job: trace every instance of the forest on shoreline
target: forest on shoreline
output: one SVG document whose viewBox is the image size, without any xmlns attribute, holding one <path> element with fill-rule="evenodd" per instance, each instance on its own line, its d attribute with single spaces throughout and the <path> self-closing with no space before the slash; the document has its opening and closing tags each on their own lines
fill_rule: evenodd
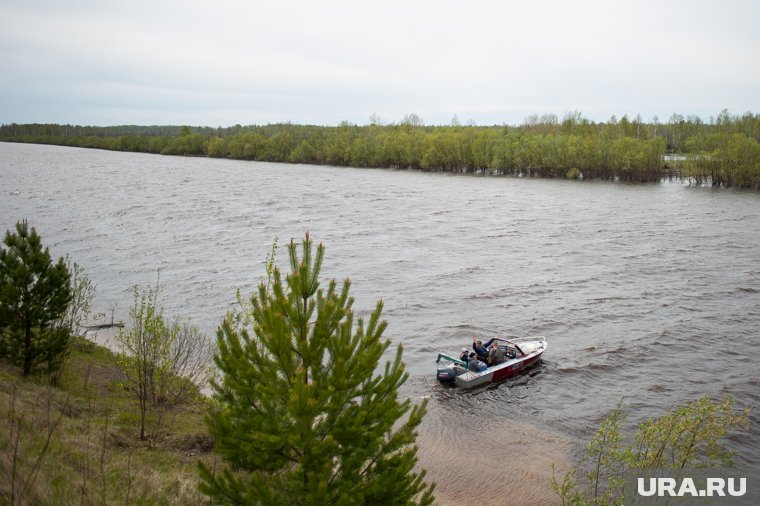
<svg viewBox="0 0 760 506">
<path fill-rule="evenodd" d="M 337 126 L 296 125 L 291 123 L 226 127 L 146 126 L 127 125 L 103 127 L 50 124 L 9 124 L 0 126 L 0 141 L 46 144 L 146 153 L 341 166 L 408 169 L 445 172 L 635 182 L 654 182 L 673 178 L 693 184 L 723 187 L 760 189 L 760 114 L 733 115 L 726 110 L 706 122 L 695 116 L 684 117 L 675 113 L 667 122 L 612 117 L 606 122 L 594 122 L 575 112 L 568 113 L 560 120 L 556 115 L 530 116 L 519 126 L 498 125 L 492 126 L 461 125 L 455 118 L 448 126 L 427 126 L 414 113 L 395 124 L 381 124 L 373 118 L 367 126 L 344 122 Z"/>
</svg>

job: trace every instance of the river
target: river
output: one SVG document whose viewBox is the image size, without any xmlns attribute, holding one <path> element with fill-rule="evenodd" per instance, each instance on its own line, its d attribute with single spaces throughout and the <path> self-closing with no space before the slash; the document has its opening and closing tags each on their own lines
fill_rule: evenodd
<svg viewBox="0 0 760 506">
<path fill-rule="evenodd" d="M 212 335 L 225 313 L 235 305 L 235 290 L 251 293 L 264 273 L 264 261 L 275 237 L 283 244 L 307 231 L 326 246 L 324 277 L 351 278 L 356 308 L 365 315 L 381 297 L 385 302 L 386 336 L 405 345 L 404 357 L 411 376 L 403 391 L 415 399 L 430 397 L 429 411 L 419 432 L 420 461 L 436 484 L 440 504 L 468 504 L 473 496 L 482 504 L 545 504 L 557 501 L 550 488 L 552 462 L 563 470 L 578 454 L 579 447 L 622 397 L 627 427 L 702 395 L 735 397 L 737 407 L 753 407 L 750 429 L 729 438 L 739 468 L 760 480 L 760 193 L 693 187 L 675 183 L 635 184 L 436 174 L 407 171 L 325 167 L 122 153 L 61 147 L 0 143 L 0 225 L 4 231 L 26 218 L 55 255 L 67 255 L 84 267 L 96 286 L 96 309 L 124 320 L 132 303 L 132 286 L 154 283 L 159 268 L 165 312 L 185 316 Z M 437 351 L 455 353 L 475 335 L 486 338 L 496 334 L 545 335 L 549 343 L 544 364 L 528 375 L 470 393 L 440 387 L 433 378 Z M 286 261 L 286 250 L 280 247 L 278 260 Z"/>
</svg>

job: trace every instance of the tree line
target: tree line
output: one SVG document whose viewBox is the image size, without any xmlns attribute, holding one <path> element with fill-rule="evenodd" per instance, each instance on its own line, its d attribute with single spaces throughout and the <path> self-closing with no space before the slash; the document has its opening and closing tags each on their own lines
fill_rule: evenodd
<svg viewBox="0 0 760 506">
<path fill-rule="evenodd" d="M 706 122 L 695 116 L 685 117 L 675 114 L 665 123 L 655 118 L 646 123 L 639 117 L 610 118 L 607 122 L 593 122 L 577 112 L 568 113 L 561 121 L 556 115 L 529 116 L 520 126 L 462 126 L 455 117 L 448 126 L 427 126 L 413 113 L 397 124 L 380 124 L 373 116 L 371 124 L 361 125 L 344 122 L 337 126 L 279 124 L 223 127 L 153 126 L 88 127 L 50 124 L 4 125 L 0 126 L 0 140 L 7 141 L 42 143 L 135 152 L 310 164 L 539 177 L 647 182 L 659 181 L 666 178 L 716 186 L 760 189 L 760 114 L 733 115 L 726 110 Z"/>
</svg>

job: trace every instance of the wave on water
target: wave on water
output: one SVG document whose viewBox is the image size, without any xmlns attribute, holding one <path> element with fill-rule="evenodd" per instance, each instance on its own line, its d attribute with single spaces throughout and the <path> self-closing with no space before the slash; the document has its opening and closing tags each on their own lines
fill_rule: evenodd
<svg viewBox="0 0 760 506">
<path fill-rule="evenodd" d="M 96 287 L 95 311 L 117 306 L 115 319 L 126 319 L 132 300 L 131 286 L 152 284 L 160 267 L 165 313 L 190 317 L 213 332 L 240 288 L 254 290 L 275 237 L 280 237 L 279 263 L 287 265 L 286 243 L 308 232 L 327 247 L 323 272 L 326 278 L 350 276 L 357 309 L 371 308 L 378 299 L 385 300 L 389 337 L 404 344 L 410 380 L 404 388 L 412 398 L 430 395 L 430 410 L 421 432 L 423 455 L 439 488 L 441 504 L 466 503 L 473 486 L 501 486 L 481 504 L 501 504 L 517 496 L 501 493 L 519 488 L 523 504 L 544 504 L 555 501 L 548 484 L 552 458 L 566 463 L 577 444 L 589 439 L 599 421 L 623 398 L 635 422 L 702 395 L 733 395 L 739 408 L 759 405 L 756 365 L 760 362 L 757 322 L 760 311 L 760 229 L 760 202 L 753 193 L 703 191 L 678 185 L 635 186 L 510 178 L 473 178 L 419 173 L 156 156 L 59 147 L 3 144 L 0 150 L 0 182 L 15 195 L 0 199 L 0 226 L 12 229 L 17 219 L 29 219 L 56 255 L 69 255 L 86 270 Z M 549 343 L 544 364 L 533 374 L 467 394 L 440 389 L 434 378 L 436 353 L 470 346 L 472 335 L 544 335 Z M 748 434 L 736 437 L 733 449 L 760 474 L 760 419 L 753 413 Z M 474 445 L 479 435 L 497 437 L 485 450 Z M 504 471 L 503 462 L 518 463 Z"/>
</svg>

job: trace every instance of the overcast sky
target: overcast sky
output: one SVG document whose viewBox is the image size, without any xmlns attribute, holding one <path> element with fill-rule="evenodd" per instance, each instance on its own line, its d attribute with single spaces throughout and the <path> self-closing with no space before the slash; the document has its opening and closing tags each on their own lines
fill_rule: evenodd
<svg viewBox="0 0 760 506">
<path fill-rule="evenodd" d="M 611 115 L 666 120 L 674 113 L 699 116 L 706 120 L 727 108 L 732 114 L 760 113 L 760 2 L 749 0 L 626 1 L 446 0 L 305 1 L 199 0 L 0 0 L 0 123 L 52 122 L 88 125 L 155 124 L 222 126 L 284 122 L 333 125 L 345 120 L 365 125 L 373 113 L 386 123 L 400 121 L 406 114 L 415 113 L 427 124 L 449 124 L 455 115 L 461 123 L 518 124 L 531 114 L 556 114 L 560 119 L 571 110 L 595 121 L 606 121 Z"/>
</svg>

